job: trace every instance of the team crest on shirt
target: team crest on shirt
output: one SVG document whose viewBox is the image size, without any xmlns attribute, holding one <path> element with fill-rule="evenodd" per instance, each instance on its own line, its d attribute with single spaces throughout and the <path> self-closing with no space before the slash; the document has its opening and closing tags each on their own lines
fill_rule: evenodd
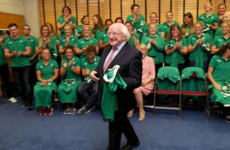
<svg viewBox="0 0 230 150">
<path fill-rule="evenodd" d="M 164 26 L 164 28 L 167 28 L 167 26 Z"/>
<path fill-rule="evenodd" d="M 40 66 L 41 70 L 43 67 L 44 66 Z"/>
<path fill-rule="evenodd" d="M 9 44 L 12 44 L 12 42 L 9 42 Z"/>
<path fill-rule="evenodd" d="M 63 41 L 66 41 L 64 38 Z"/>
<path fill-rule="evenodd" d="M 72 63 L 75 64 L 75 62 Z"/>
<path fill-rule="evenodd" d="M 53 67 L 53 63 L 51 63 L 52 68 Z"/>
<path fill-rule="evenodd" d="M 213 19 L 215 17 L 212 16 L 211 18 Z"/>
<path fill-rule="evenodd" d="M 204 19 L 204 17 L 201 17 L 201 19 Z"/>
<path fill-rule="evenodd" d="M 221 62 L 220 58 L 218 61 L 219 62 Z"/>
<path fill-rule="evenodd" d="M 74 41 L 74 39 L 71 40 Z"/>
<path fill-rule="evenodd" d="M 33 39 L 31 39 L 31 42 L 33 42 Z"/>
<path fill-rule="evenodd" d="M 90 42 L 91 43 L 93 43 L 92 39 Z"/>
<path fill-rule="evenodd" d="M 24 41 L 20 40 L 20 44 L 21 43 Z"/>
<path fill-rule="evenodd" d="M 84 41 L 81 41 L 81 43 L 84 43 Z"/>
<path fill-rule="evenodd" d="M 106 37 L 106 34 L 104 34 L 104 37 Z"/>
<path fill-rule="evenodd" d="M 197 39 L 193 38 L 191 39 L 195 40 Z"/>
<path fill-rule="evenodd" d="M 87 65 L 87 63 L 84 64 Z"/>
<path fill-rule="evenodd" d="M 97 62 L 95 62 L 95 65 L 97 65 Z"/>
<path fill-rule="evenodd" d="M 222 39 L 219 39 L 219 41 L 222 41 Z"/>
</svg>

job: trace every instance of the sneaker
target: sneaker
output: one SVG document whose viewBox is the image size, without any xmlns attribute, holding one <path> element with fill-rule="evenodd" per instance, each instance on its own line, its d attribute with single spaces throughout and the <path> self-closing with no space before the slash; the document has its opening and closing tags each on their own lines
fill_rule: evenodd
<svg viewBox="0 0 230 150">
<path fill-rule="evenodd" d="M 63 114 L 69 114 L 70 110 L 70 108 L 68 107 L 66 107 Z"/>
<path fill-rule="evenodd" d="M 46 108 L 42 108 L 42 110 L 40 114 L 40 115 L 44 116 L 42 115 L 46 115 Z"/>
<path fill-rule="evenodd" d="M 18 101 L 13 97 L 12 96 L 9 100 L 10 102 L 15 103 Z"/>
<path fill-rule="evenodd" d="M 226 115 L 225 117 L 225 121 L 228 123 L 230 123 L 230 115 Z"/>
<path fill-rule="evenodd" d="M 28 107 L 28 103 L 24 101 L 22 107 L 27 108 Z"/>
<path fill-rule="evenodd" d="M 52 106 L 51 108 L 48 108 L 46 112 L 47 115 L 52 115 L 53 111 L 53 110 Z"/>
<path fill-rule="evenodd" d="M 33 107 L 31 102 L 29 102 L 28 105 L 27 109 L 29 110 L 33 110 Z"/>
<path fill-rule="evenodd" d="M 77 111 L 77 114 L 80 115 L 86 112 L 85 106 L 82 107 L 82 108 Z"/>
<path fill-rule="evenodd" d="M 218 116 L 221 117 L 225 117 L 225 116 L 224 112 L 223 112 L 219 110 L 218 111 Z"/>
<path fill-rule="evenodd" d="M 76 110 L 76 108 L 71 108 L 69 112 L 69 114 L 75 114 Z"/>
<path fill-rule="evenodd" d="M 88 114 L 95 110 L 96 108 L 95 104 L 93 107 L 86 111 L 85 112 L 84 114 Z"/>
</svg>

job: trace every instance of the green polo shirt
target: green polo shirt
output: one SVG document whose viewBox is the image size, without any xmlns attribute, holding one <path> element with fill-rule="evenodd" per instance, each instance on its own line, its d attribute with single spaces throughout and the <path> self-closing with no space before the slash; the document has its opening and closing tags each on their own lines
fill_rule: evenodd
<svg viewBox="0 0 230 150">
<path fill-rule="evenodd" d="M 26 47 L 31 47 L 31 45 L 30 41 L 26 38 L 22 36 L 20 36 L 15 40 L 11 37 L 6 40 L 4 44 L 4 49 L 9 49 L 10 54 L 11 53 L 15 50 L 16 50 L 16 54 L 15 56 L 11 58 L 11 67 L 18 67 L 29 66 L 30 64 L 29 56 L 20 56 L 19 58 L 18 53 L 18 51 L 24 52 L 26 51 Z"/>
<path fill-rule="evenodd" d="M 220 35 L 220 36 L 215 37 L 213 41 L 212 42 L 212 46 L 216 46 L 217 50 L 218 49 L 223 45 L 227 43 L 230 43 L 230 37 L 229 35 L 228 39 L 226 39 L 222 36 L 224 35 Z"/>
<path fill-rule="evenodd" d="M 46 67 L 44 64 L 42 60 L 37 63 L 36 68 L 37 71 L 41 71 L 41 78 L 47 80 L 51 78 L 55 75 L 55 69 L 57 69 L 59 67 L 57 62 L 54 60 L 50 59 L 49 63 Z"/>
<path fill-rule="evenodd" d="M 57 57 L 54 57 L 54 53 L 55 55 L 59 55 L 58 54 L 56 47 L 57 43 L 56 44 L 56 39 L 54 37 L 50 37 L 50 46 L 46 48 L 50 50 L 51 58 L 52 59 L 56 60 Z M 42 43 L 41 47 L 43 47 L 44 46 L 46 41 L 42 41 Z"/>
<path fill-rule="evenodd" d="M 65 22 L 64 15 L 61 15 L 58 19 L 57 23 L 60 23 L 61 24 Z M 71 19 L 72 24 L 76 24 L 76 18 L 72 16 Z M 65 35 L 64 34 L 64 28 L 62 28 L 61 31 L 61 36 Z M 69 20 L 68 22 L 65 23 L 68 24 L 69 24 Z"/>
<path fill-rule="evenodd" d="M 99 34 L 98 41 L 102 41 L 104 45 L 105 44 L 109 42 L 108 34 L 107 36 L 107 31 L 105 30 Z"/>
<path fill-rule="evenodd" d="M 131 35 L 131 36 L 128 42 L 129 42 L 129 44 L 133 46 L 134 47 L 135 47 L 134 36 L 133 35 L 133 31 Z M 139 34 L 136 34 L 136 38 L 139 42 L 140 41 L 140 37 Z"/>
<path fill-rule="evenodd" d="M 142 31 L 145 24 L 146 20 L 145 22 L 145 19 L 143 15 L 138 15 L 140 16 L 138 22 L 136 17 L 136 19 L 133 26 L 133 29 L 136 29 L 139 30 L 137 29 L 142 30 L 140 31 L 144 32 Z M 133 23 L 134 16 L 132 15 L 134 14 L 132 14 L 128 16 L 126 20 L 126 23 L 128 21 L 132 23 Z"/>
<path fill-rule="evenodd" d="M 60 37 L 57 33 L 54 38 L 57 40 L 60 40 Z"/>
<path fill-rule="evenodd" d="M 148 49 L 148 53 L 147 55 L 152 58 L 154 59 L 154 63 L 156 64 L 163 63 L 164 61 L 164 49 L 163 44 L 164 40 L 162 36 L 162 35 L 157 34 L 153 37 L 149 34 L 147 34 L 142 37 L 141 44 L 143 44 L 147 46 L 149 50 Z M 157 45 L 157 48 L 155 45 L 149 44 L 150 40 L 150 39 L 154 39 L 156 41 Z"/>
<path fill-rule="evenodd" d="M 100 58 L 99 56 L 95 55 L 95 57 L 92 63 L 90 63 L 87 57 L 82 58 L 81 61 L 81 67 L 82 71 L 84 69 L 89 69 L 90 71 L 91 72 L 97 68 L 98 68 L 99 64 Z"/>
<path fill-rule="evenodd" d="M 164 29 L 165 35 L 165 37 L 167 37 L 170 30 L 171 26 L 168 25 L 166 21 L 165 23 L 162 24 Z M 172 24 L 176 24 L 179 25 L 179 23 L 175 21 L 173 21 Z"/>
<path fill-rule="evenodd" d="M 220 81 L 220 82 L 229 80 L 230 72 L 230 59 L 227 60 L 229 61 L 226 61 L 224 60 L 222 55 L 214 55 L 211 60 L 209 64 L 209 66 L 214 67 L 214 69 L 212 75 L 214 79 L 216 82 Z"/>
<path fill-rule="evenodd" d="M 158 34 L 164 32 L 164 28 L 162 24 L 157 23 L 157 32 Z M 143 33 L 148 34 L 149 30 L 148 32 L 149 24 L 148 24 L 146 25 L 145 25 L 143 29 Z"/>
<path fill-rule="evenodd" d="M 219 23 L 219 19 L 218 15 L 217 15 L 213 13 L 208 17 L 207 18 L 205 13 L 201 15 L 197 18 L 197 21 L 202 21 L 205 26 L 204 29 L 209 27 L 206 26 L 206 24 L 210 24 L 210 25 L 214 26 L 214 23 Z M 209 30 L 205 32 L 209 34 L 212 39 L 214 35 L 214 31 L 210 29 L 211 30 Z"/>
<path fill-rule="evenodd" d="M 222 36 L 223 35 L 222 32 L 222 27 L 221 26 L 216 30 L 215 35 L 215 37 L 214 38 L 218 36 Z"/>
<path fill-rule="evenodd" d="M 87 46 L 91 44 L 93 44 L 98 47 L 98 40 L 95 38 L 91 37 L 90 36 L 88 40 L 87 40 L 83 37 L 79 39 L 77 43 L 77 48 L 79 48 L 81 50 Z M 81 57 L 81 58 L 85 56 L 85 53 L 83 52 L 80 57 Z"/>
<path fill-rule="evenodd" d="M 64 79 L 76 79 L 77 81 L 81 81 L 81 75 L 79 75 L 75 74 L 71 68 L 69 66 L 69 60 L 67 58 L 63 58 L 62 62 L 63 61 L 67 63 L 66 72 Z M 75 67 L 80 66 L 80 59 L 75 56 L 72 58 L 72 66 Z M 60 65 L 61 63 L 61 68 L 63 68 L 63 65 L 61 61 Z"/>
<path fill-rule="evenodd" d="M 175 50 L 174 52 L 168 55 L 166 55 L 165 62 L 165 63 L 170 64 L 172 64 L 172 61 L 177 61 L 177 64 L 181 64 L 185 62 L 184 55 L 183 55 L 178 51 L 180 50 Z M 164 44 L 164 48 L 165 47 L 169 45 L 172 45 L 173 48 L 175 46 L 177 41 L 174 39 L 170 39 L 172 40 L 166 40 Z M 182 49 L 187 46 L 187 42 L 185 38 L 182 38 L 181 43 L 182 41 L 182 44 L 181 49 Z"/>
<path fill-rule="evenodd" d="M 105 26 L 102 32 L 101 32 L 99 27 L 97 27 L 97 30 L 94 34 L 93 30 L 95 30 L 93 28 L 91 29 L 92 35 L 93 33 L 95 37 L 93 38 L 96 38 L 98 41 L 99 39 L 100 34 L 104 32 L 105 30 L 107 33 L 106 28 Z"/>
<path fill-rule="evenodd" d="M 206 52 L 198 45 L 189 55 L 189 60 L 194 61 L 195 61 L 199 58 L 203 60 L 204 61 L 206 61 L 208 59 L 207 52 Z M 191 45 L 189 46 L 194 46 L 196 43 L 198 39 L 200 39 L 204 38 L 203 44 L 208 45 L 206 44 L 211 44 L 211 39 L 209 35 L 210 34 L 204 34 L 204 32 L 200 38 L 195 35 L 197 34 L 190 35 L 187 41 L 188 41 L 188 46 Z M 202 58 L 199 57 L 203 56 L 202 57 Z M 210 50 L 210 47 L 209 48 Z"/>
<path fill-rule="evenodd" d="M 188 32 L 190 36 L 191 34 L 190 35 L 191 30 L 191 26 L 189 25 L 187 25 L 187 29 L 186 30 L 185 28 L 183 32 L 183 24 L 182 26 L 181 24 L 180 29 L 181 30 L 183 37 L 187 31 Z M 184 37 L 186 38 L 187 41 L 189 38 L 189 36 Z"/>
<path fill-rule="evenodd" d="M 83 25 L 79 25 L 77 27 L 76 25 L 74 32 L 76 37 L 77 35 L 77 37 L 82 33 L 82 29 Z"/>
<path fill-rule="evenodd" d="M 39 44 L 37 43 L 39 43 L 37 38 L 33 36 L 29 35 L 31 36 L 27 39 L 30 41 L 31 45 L 31 53 L 30 58 L 35 54 L 37 46 L 38 48 L 39 46 Z M 36 58 L 35 58 L 31 61 L 29 62 L 31 63 L 34 64 L 32 63 L 37 63 L 39 61 L 37 56 Z"/>
<path fill-rule="evenodd" d="M 4 53 L 2 45 L 0 45 L 0 65 L 3 65 L 7 63 Z M 5 41 L 4 39 L 3 43 Z M 1 35 L 0 37 L 1 39 Z M 1 43 L 0 42 L 0 44 L 1 44 Z"/>
</svg>

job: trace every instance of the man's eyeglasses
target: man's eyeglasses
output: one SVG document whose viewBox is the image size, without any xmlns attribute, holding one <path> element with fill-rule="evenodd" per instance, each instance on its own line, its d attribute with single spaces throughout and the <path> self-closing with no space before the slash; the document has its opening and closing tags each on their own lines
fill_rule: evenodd
<svg viewBox="0 0 230 150">
<path fill-rule="evenodd" d="M 118 34 L 122 34 L 124 33 L 111 32 L 107 32 L 107 35 L 110 36 L 110 35 L 113 36 L 117 36 Z"/>
</svg>

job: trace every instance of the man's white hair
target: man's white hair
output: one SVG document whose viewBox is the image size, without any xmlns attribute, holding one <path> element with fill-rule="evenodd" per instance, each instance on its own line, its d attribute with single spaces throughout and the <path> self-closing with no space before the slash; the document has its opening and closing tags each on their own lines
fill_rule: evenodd
<svg viewBox="0 0 230 150">
<path fill-rule="evenodd" d="M 113 26 L 118 26 L 121 30 L 121 31 L 126 38 L 126 41 L 129 41 L 131 35 L 130 34 L 127 27 L 123 24 L 121 23 L 115 23 L 111 25 L 111 26 L 115 25 Z"/>
</svg>

